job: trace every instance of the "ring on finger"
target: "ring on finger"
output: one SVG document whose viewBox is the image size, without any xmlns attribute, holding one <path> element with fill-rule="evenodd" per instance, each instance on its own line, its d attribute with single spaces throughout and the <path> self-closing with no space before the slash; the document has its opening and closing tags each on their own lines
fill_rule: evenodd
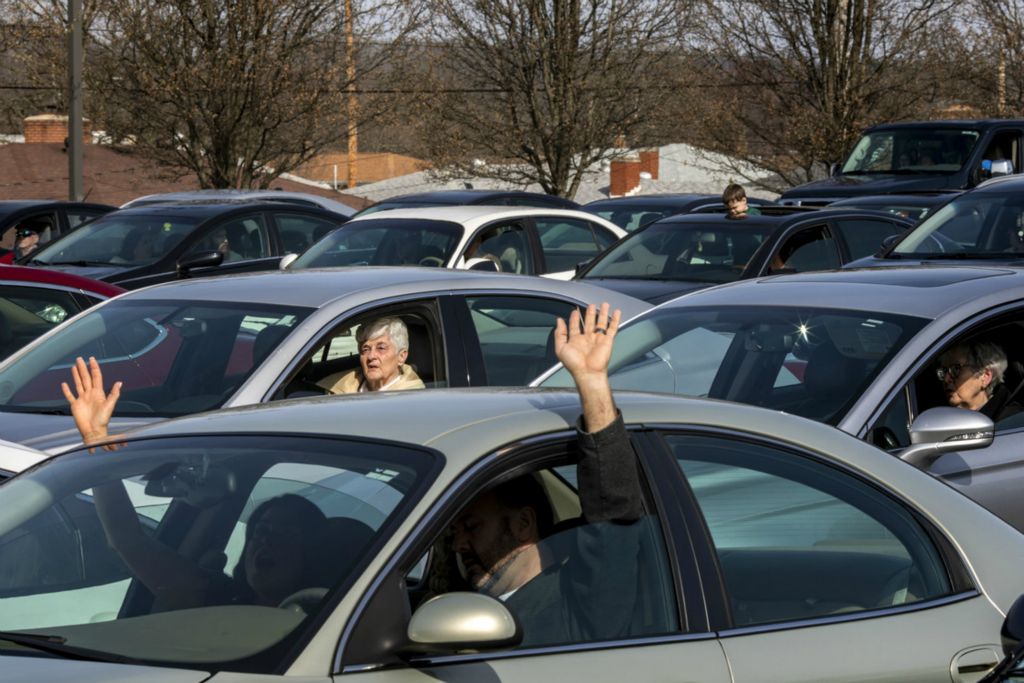
<svg viewBox="0 0 1024 683">
<path fill-rule="evenodd" d="M 594 329 L 595 333 L 598 333 L 603 334 L 607 334 L 607 329 L 603 327 L 598 327 Z"/>
</svg>

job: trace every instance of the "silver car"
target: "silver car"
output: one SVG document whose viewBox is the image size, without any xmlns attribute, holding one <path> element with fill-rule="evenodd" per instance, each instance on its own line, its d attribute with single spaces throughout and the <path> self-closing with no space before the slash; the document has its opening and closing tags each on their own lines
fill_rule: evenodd
<svg viewBox="0 0 1024 683">
<path fill-rule="evenodd" d="M 719 683 L 976 680 L 999 659 L 1002 616 L 1020 592 L 1024 536 L 962 495 L 868 444 L 819 423 L 748 406 L 641 393 L 617 395 L 641 467 L 643 512 L 638 520 L 615 527 L 633 532 L 630 554 L 581 514 L 576 472 L 578 399 L 575 392 L 473 389 L 300 400 L 224 411 L 148 425 L 112 448 L 61 454 L 0 486 L 0 670 L 6 683 L 47 680 L 180 682 L 262 680 L 401 682 L 586 680 L 594 683 L 667 680 Z M 552 532 L 543 541 L 548 572 L 581 566 L 628 577 L 617 583 L 558 584 L 567 595 L 589 594 L 586 603 L 550 596 L 550 619 L 573 621 L 585 611 L 605 617 L 566 641 L 535 640 L 526 648 L 513 607 L 467 589 L 453 556 L 450 527 L 467 503 L 494 482 L 530 475 L 554 511 Z M 279 599 L 257 601 L 265 577 L 277 569 L 294 583 Z M 151 557 L 181 570 L 150 589 L 142 565 Z M 292 508 L 305 508 L 308 521 L 265 512 L 287 498 Z M 141 534 L 126 541 L 115 527 Z M 140 546 L 154 549 L 151 556 L 132 555 Z M 201 577 L 198 582 L 173 581 L 184 574 Z"/>
<path fill-rule="evenodd" d="M 78 441 L 59 383 L 70 380 L 69 367 L 77 356 L 97 358 L 109 380 L 125 383 L 112 428 L 213 409 L 326 393 L 317 382 L 360 364 L 354 333 L 360 325 L 387 315 L 401 318 L 409 330 L 409 363 L 428 387 L 524 386 L 555 362 L 551 333 L 556 319 L 587 303 L 609 299 L 633 316 L 650 306 L 637 300 L 589 285 L 529 277 L 423 268 L 357 268 L 274 272 L 181 281 L 134 291 L 95 307 L 36 340 L 0 364 L 0 434 L 6 439 L 50 451 Z"/>
<path fill-rule="evenodd" d="M 920 437 L 914 425 L 933 433 L 949 424 L 955 430 L 968 416 L 965 411 L 930 412 L 949 402 L 938 372 L 946 372 L 939 360 L 944 352 L 962 343 L 990 342 L 1002 347 L 1009 359 L 1003 389 L 1012 402 L 1024 403 L 1024 271 L 1006 268 L 952 267 L 922 267 L 853 270 L 763 278 L 701 291 L 659 306 L 624 328 L 617 342 L 611 377 L 614 387 L 718 398 L 766 407 L 822 421 L 907 458 L 987 507 L 1024 531 L 1024 505 L 1019 494 L 1024 483 L 1024 413 L 997 420 L 989 447 L 962 453 L 951 440 L 940 450 L 907 449 Z M 549 386 L 565 385 L 569 379 L 563 370 L 539 383 Z M 992 433 L 993 424 L 982 421 L 978 431 Z"/>
</svg>

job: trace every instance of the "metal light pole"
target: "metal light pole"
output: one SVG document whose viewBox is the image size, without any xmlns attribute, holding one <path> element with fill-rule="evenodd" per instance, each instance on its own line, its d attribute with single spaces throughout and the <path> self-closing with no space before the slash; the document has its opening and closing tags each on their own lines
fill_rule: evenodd
<svg viewBox="0 0 1024 683">
<path fill-rule="evenodd" d="M 345 58 L 346 64 L 347 146 L 347 189 L 351 191 L 357 182 L 358 144 L 357 120 L 358 114 L 358 102 L 356 92 L 356 70 L 354 46 L 354 24 L 352 4 L 351 0 L 345 0 L 344 5 Z"/>
<path fill-rule="evenodd" d="M 82 187 L 83 147 L 82 66 L 82 0 L 68 0 L 69 24 L 70 29 L 68 37 L 69 81 L 69 93 L 68 140 L 67 147 L 69 163 L 69 200 L 74 201 L 82 201 L 83 197 Z"/>
</svg>

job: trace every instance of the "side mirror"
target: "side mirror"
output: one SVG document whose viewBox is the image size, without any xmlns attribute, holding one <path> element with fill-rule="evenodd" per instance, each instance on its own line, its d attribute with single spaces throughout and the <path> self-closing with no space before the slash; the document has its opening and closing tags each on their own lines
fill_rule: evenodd
<svg viewBox="0 0 1024 683">
<path fill-rule="evenodd" d="M 1014 170 L 1012 161 L 1004 159 L 1000 159 L 991 161 L 990 172 L 990 177 L 996 177 L 1010 175 L 1014 173 Z"/>
<path fill-rule="evenodd" d="M 466 260 L 462 268 L 468 270 L 490 272 L 502 272 L 497 262 L 488 258 L 471 258 Z"/>
<path fill-rule="evenodd" d="M 1011 673 L 1015 671 L 1024 655 L 1024 611 L 1024 595 L 1020 595 L 1014 602 L 1007 613 L 1003 623 L 1002 632 L 1003 648 L 1005 657 L 995 668 L 979 681 L 979 683 L 995 683 L 1010 680 Z"/>
<path fill-rule="evenodd" d="M 574 278 L 579 277 L 583 270 L 591 263 L 593 259 L 588 259 L 580 262 L 575 265 Z"/>
<path fill-rule="evenodd" d="M 522 639 L 522 631 L 514 616 L 500 601 L 485 595 L 469 592 L 453 592 L 439 595 L 422 604 L 412 616 L 407 629 L 408 645 L 402 649 L 402 654 L 409 655 L 429 653 L 450 653 L 454 651 L 495 649 L 511 647 L 519 644 Z"/>
<path fill-rule="evenodd" d="M 886 236 L 881 242 L 881 248 L 879 253 L 886 251 L 908 234 L 906 231 L 905 233 L 894 234 Z"/>
<path fill-rule="evenodd" d="M 284 255 L 279 263 L 279 270 L 287 270 L 290 265 L 298 258 L 298 254 L 294 253 L 288 253 Z"/>
<path fill-rule="evenodd" d="M 841 167 L 839 163 L 832 163 L 829 167 L 829 176 L 831 177 L 839 175 Z"/>
<path fill-rule="evenodd" d="M 936 407 L 923 412 L 913 422 L 910 427 L 911 445 L 898 455 L 901 459 L 924 470 L 940 456 L 948 452 L 976 449 L 987 447 L 992 443 L 994 434 L 994 422 L 988 417 L 975 411 L 951 407 Z"/>
<path fill-rule="evenodd" d="M 192 253 L 182 257 L 176 264 L 176 270 L 179 277 L 187 277 L 190 270 L 202 267 L 215 267 L 220 265 L 223 261 L 224 255 L 219 251 L 211 250 Z"/>
</svg>

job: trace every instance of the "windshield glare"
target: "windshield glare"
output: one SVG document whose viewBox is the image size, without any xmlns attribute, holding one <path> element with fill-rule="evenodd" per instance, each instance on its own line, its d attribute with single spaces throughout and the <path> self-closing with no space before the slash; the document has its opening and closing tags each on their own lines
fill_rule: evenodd
<svg viewBox="0 0 1024 683">
<path fill-rule="evenodd" d="M 0 371 L 0 410 L 27 412 L 67 411 L 67 403 L 59 386 L 70 379 L 70 368 L 76 357 L 96 357 L 109 381 L 124 382 L 114 416 L 174 416 L 216 408 L 223 404 L 308 313 L 308 309 L 231 302 L 194 304 L 185 302 L 115 300 L 76 319 L 50 337 L 33 344 L 23 356 Z"/>
<path fill-rule="evenodd" d="M 842 174 L 868 173 L 955 173 L 966 163 L 979 138 L 979 132 L 975 130 L 953 129 L 915 129 L 907 128 L 874 132 L 864 135 L 859 141 L 842 168 Z"/>
<path fill-rule="evenodd" d="M 385 540 L 427 485 L 434 458 L 425 451 L 401 445 L 270 434 L 168 438 L 122 444 L 115 450 L 77 451 L 0 486 L 0 630 L 27 630 L 65 638 L 68 645 L 142 660 L 208 668 L 229 662 L 231 670 L 270 673 L 280 664 L 281 654 L 327 604 L 337 604 L 377 545 Z M 0 652 L 33 653 L 0 640 Z"/>
<path fill-rule="evenodd" d="M 922 319 L 869 312 L 809 308 L 732 306 L 720 308 L 659 308 L 625 326 L 617 336 L 610 366 L 611 385 L 618 390 L 634 390 L 723 399 L 779 410 L 835 425 L 893 356 L 927 321 Z M 562 368 L 543 382 L 542 386 L 572 386 L 572 378 Z"/>
<path fill-rule="evenodd" d="M 671 222 L 652 225 L 626 238 L 601 257 L 585 274 L 583 278 L 653 279 L 721 283 L 737 280 L 765 237 L 768 227 L 745 229 L 721 221 L 708 224 Z M 744 221 L 733 221 L 738 224 Z"/>
<path fill-rule="evenodd" d="M 447 266 L 461 238 L 463 230 L 459 224 L 443 221 L 408 219 L 376 219 L 363 221 L 353 221 L 330 233 L 312 246 L 290 265 L 291 269 L 368 265 L 393 266 L 406 265 L 440 267 Z"/>
<path fill-rule="evenodd" d="M 120 215 L 109 214 L 79 228 L 33 255 L 32 263 L 137 266 L 156 262 L 180 243 L 197 225 L 198 219 L 174 216 L 170 217 L 155 215 Z"/>
<path fill-rule="evenodd" d="M 1020 258 L 1024 253 L 1024 197 L 1017 193 L 1003 193 L 986 192 L 965 194 L 954 199 L 923 221 L 890 252 L 899 255 L 926 255 L 938 257 L 952 254 L 983 257 Z"/>
</svg>

